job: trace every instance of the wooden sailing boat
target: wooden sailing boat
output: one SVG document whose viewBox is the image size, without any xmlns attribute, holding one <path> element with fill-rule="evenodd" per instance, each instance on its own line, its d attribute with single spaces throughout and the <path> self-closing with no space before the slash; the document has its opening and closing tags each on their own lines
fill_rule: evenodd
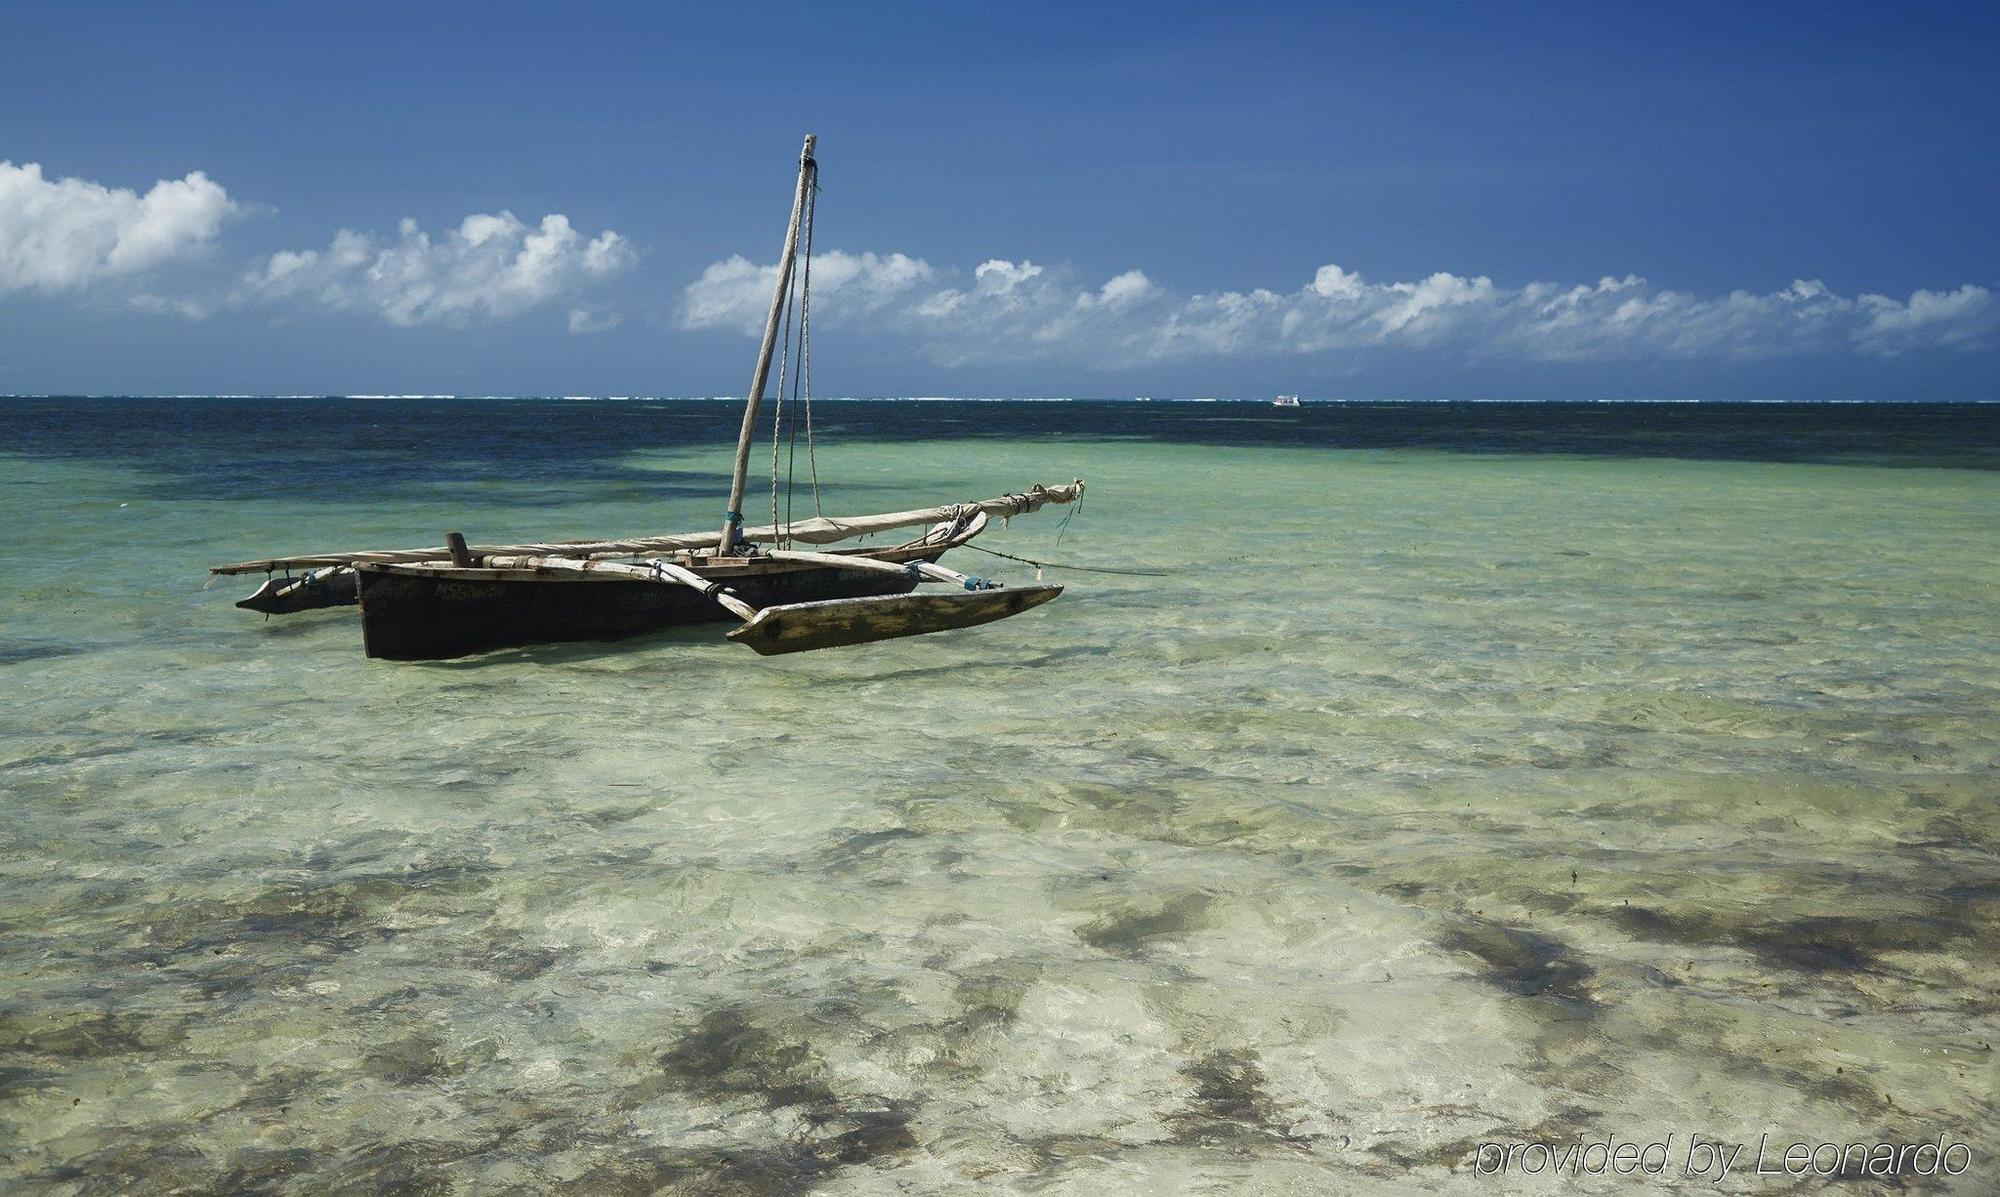
<svg viewBox="0 0 2000 1197">
<path fill-rule="evenodd" d="M 824 517 L 745 529 L 741 512 L 750 453 L 782 319 L 789 311 L 802 222 L 810 245 L 815 137 L 807 136 L 772 303 L 741 425 L 724 522 L 719 532 L 616 540 L 473 546 L 453 531 L 443 547 L 273 557 L 213 567 L 212 575 L 266 573 L 273 577 L 238 606 L 272 615 L 359 602 L 366 654 L 389 659 L 436 659 L 537 642 L 616 639 L 671 626 L 737 618 L 743 622 L 726 635 L 766 655 L 861 643 L 972 626 L 1011 616 L 1058 597 L 1059 584 L 1006 586 L 941 567 L 939 556 L 979 535 L 991 517 L 1021 514 L 1081 497 L 1083 481 L 1028 490 L 987 500 L 857 517 Z M 824 545 L 881 532 L 929 526 L 922 534 L 892 546 L 821 551 L 791 547 Z M 916 593 L 925 582 L 943 584 L 931 593 Z"/>
</svg>

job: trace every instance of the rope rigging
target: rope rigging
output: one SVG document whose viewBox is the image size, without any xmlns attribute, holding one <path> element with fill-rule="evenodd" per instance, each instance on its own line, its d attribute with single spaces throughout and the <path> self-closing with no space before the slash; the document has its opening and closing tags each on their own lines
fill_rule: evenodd
<svg viewBox="0 0 2000 1197">
<path fill-rule="evenodd" d="M 814 517 L 824 518 L 821 488 L 817 472 L 810 371 L 811 278 L 817 203 L 820 189 L 816 163 L 811 163 L 812 175 L 807 188 L 802 222 L 803 244 L 799 263 L 786 282 L 779 373 L 773 401 L 770 509 L 776 547 L 791 547 L 799 420 L 796 413 L 788 428 L 784 414 L 787 403 L 802 404 Z M 1044 568 L 1139 576 L 1164 576 L 1171 571 L 1114 568 L 1043 561 L 968 544 L 962 547 L 1036 567 L 1038 581 Z M 1082 504 L 1081 497 L 1056 526 L 1055 546 L 1060 546 Z M 1018 496 L 1022 510 L 1032 509 L 1026 495 Z M 783 499 L 780 504 L 781 466 Z"/>
<path fill-rule="evenodd" d="M 771 484 L 771 525 L 779 531 L 778 547 L 790 546 L 798 432 L 798 421 L 795 417 L 787 435 L 784 417 L 788 381 L 792 404 L 803 403 L 810 480 L 815 517 L 822 517 L 821 488 L 817 474 L 810 374 L 810 322 L 813 240 L 819 184 L 816 163 L 808 192 L 803 224 L 804 242 L 802 260 L 789 281 L 784 307 L 783 349 L 773 408 Z M 779 500 L 781 449 L 785 450 L 782 519 Z M 793 316 L 797 311 L 796 336 Z M 796 355 L 796 370 L 791 364 Z"/>
<path fill-rule="evenodd" d="M 970 543 L 966 543 L 956 546 L 1034 566 L 1039 580 L 1041 570 L 1047 568 L 1109 574 L 1137 576 L 1170 576 L 1176 571 L 1089 566 L 1038 560 L 994 550 Z"/>
<path fill-rule="evenodd" d="M 787 380 L 789 376 L 793 337 L 792 330 L 792 317 L 798 289 L 799 276 L 795 271 L 787 281 L 787 290 L 784 308 L 784 329 L 781 345 L 780 371 L 773 403 L 771 483 L 770 500 L 771 524 L 779 533 L 778 548 L 788 544 L 787 529 L 779 520 L 779 458 L 783 427 Z"/>
</svg>

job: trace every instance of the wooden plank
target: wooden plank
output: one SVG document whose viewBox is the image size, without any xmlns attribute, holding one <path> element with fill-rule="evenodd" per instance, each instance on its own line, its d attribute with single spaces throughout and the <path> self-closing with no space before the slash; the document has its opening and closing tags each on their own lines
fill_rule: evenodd
<svg viewBox="0 0 2000 1197">
<path fill-rule="evenodd" d="M 907 573 L 907 566 L 854 555 L 822 553 L 791 550 L 768 550 L 760 555 L 779 562 L 792 562 L 867 572 Z"/>
<path fill-rule="evenodd" d="M 982 515 L 1009 516 L 1034 512 L 1046 503 L 1068 503 L 1080 498 L 1085 486 L 1080 479 L 1069 484 L 1030 487 L 1027 491 L 974 502 L 863 516 L 817 517 L 786 526 L 786 535 L 795 541 L 823 544 L 895 529 L 945 521 L 969 507 Z M 720 538 L 714 533 L 609 540 L 469 546 L 474 555 L 552 555 L 569 557 L 634 556 L 711 549 Z M 210 567 L 210 574 L 268 573 L 277 570 L 348 564 L 409 564 L 450 559 L 447 547 L 349 551 L 260 559 Z M 742 530 L 741 538 L 765 543 L 779 539 L 779 530 L 766 526 Z M 971 528 L 955 540 L 961 542 L 976 532 Z"/>
<path fill-rule="evenodd" d="M 703 594 L 745 620 L 752 620 L 758 615 L 758 609 L 741 599 L 737 594 L 721 584 L 702 577 L 690 570 L 670 562 L 656 561 L 651 565 L 663 574 Z"/>
<path fill-rule="evenodd" d="M 850 555 L 791 550 L 768 550 L 762 555 L 773 560 L 783 562 L 796 562 L 844 569 L 901 572 L 913 571 L 927 578 L 971 589 L 994 588 L 989 584 L 971 585 L 978 581 L 970 576 L 930 562 L 915 561 L 899 565 Z"/>
<path fill-rule="evenodd" d="M 590 564 L 589 580 L 606 581 L 622 580 L 604 567 L 619 564 L 602 558 L 536 553 L 478 555 L 478 564 L 469 568 L 456 567 L 448 561 L 362 562 L 354 568 L 447 575 L 473 580 L 528 580 L 546 563 L 574 567 Z M 772 574 L 810 572 L 827 568 L 816 561 L 780 559 L 766 552 L 753 557 L 715 558 L 679 555 L 671 562 L 711 581 L 727 582 Z M 882 568 L 872 569 L 864 565 L 861 569 L 886 576 L 903 575 L 924 556 L 939 554 L 960 540 L 948 544 L 916 542 L 892 547 L 846 550 L 824 556 L 846 568 L 854 561 L 872 561 Z"/>
</svg>

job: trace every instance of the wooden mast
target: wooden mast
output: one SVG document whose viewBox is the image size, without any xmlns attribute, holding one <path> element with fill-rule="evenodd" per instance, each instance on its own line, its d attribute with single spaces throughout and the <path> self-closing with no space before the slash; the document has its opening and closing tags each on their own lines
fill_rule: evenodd
<svg viewBox="0 0 2000 1197">
<path fill-rule="evenodd" d="M 748 463 L 761 399 L 767 381 L 787 292 L 790 283 L 803 214 L 816 172 L 814 153 L 816 137 L 809 134 L 804 141 L 794 205 L 783 248 L 777 279 L 751 387 L 748 394 L 736 451 L 727 509 L 720 542 L 714 551 L 714 556 L 733 556 L 743 518 L 741 508 L 746 485 Z"/>
</svg>

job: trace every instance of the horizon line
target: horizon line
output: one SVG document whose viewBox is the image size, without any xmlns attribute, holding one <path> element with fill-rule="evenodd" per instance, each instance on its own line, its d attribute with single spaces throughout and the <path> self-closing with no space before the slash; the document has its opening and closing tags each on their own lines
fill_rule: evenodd
<svg viewBox="0 0 2000 1197">
<path fill-rule="evenodd" d="M 298 401 L 305 400 L 406 401 L 706 402 L 742 404 L 744 395 L 590 395 L 539 393 L 497 394 L 461 393 L 342 393 L 332 392 L 208 393 L 19 393 L 0 393 L 0 400 L 155 400 L 159 401 L 238 400 Z M 1862 399 L 1810 398 L 1490 398 L 1330 397 L 1300 398 L 1300 406 L 1430 405 L 1435 404 L 1658 405 L 1894 405 L 1961 406 L 2000 404 L 2000 398 L 1884 398 Z M 815 397 L 817 402 L 840 403 L 1102 403 L 1237 404 L 1273 407 L 1273 398 L 1205 396 L 1137 396 L 1115 397 L 935 395 L 850 395 Z"/>
</svg>

